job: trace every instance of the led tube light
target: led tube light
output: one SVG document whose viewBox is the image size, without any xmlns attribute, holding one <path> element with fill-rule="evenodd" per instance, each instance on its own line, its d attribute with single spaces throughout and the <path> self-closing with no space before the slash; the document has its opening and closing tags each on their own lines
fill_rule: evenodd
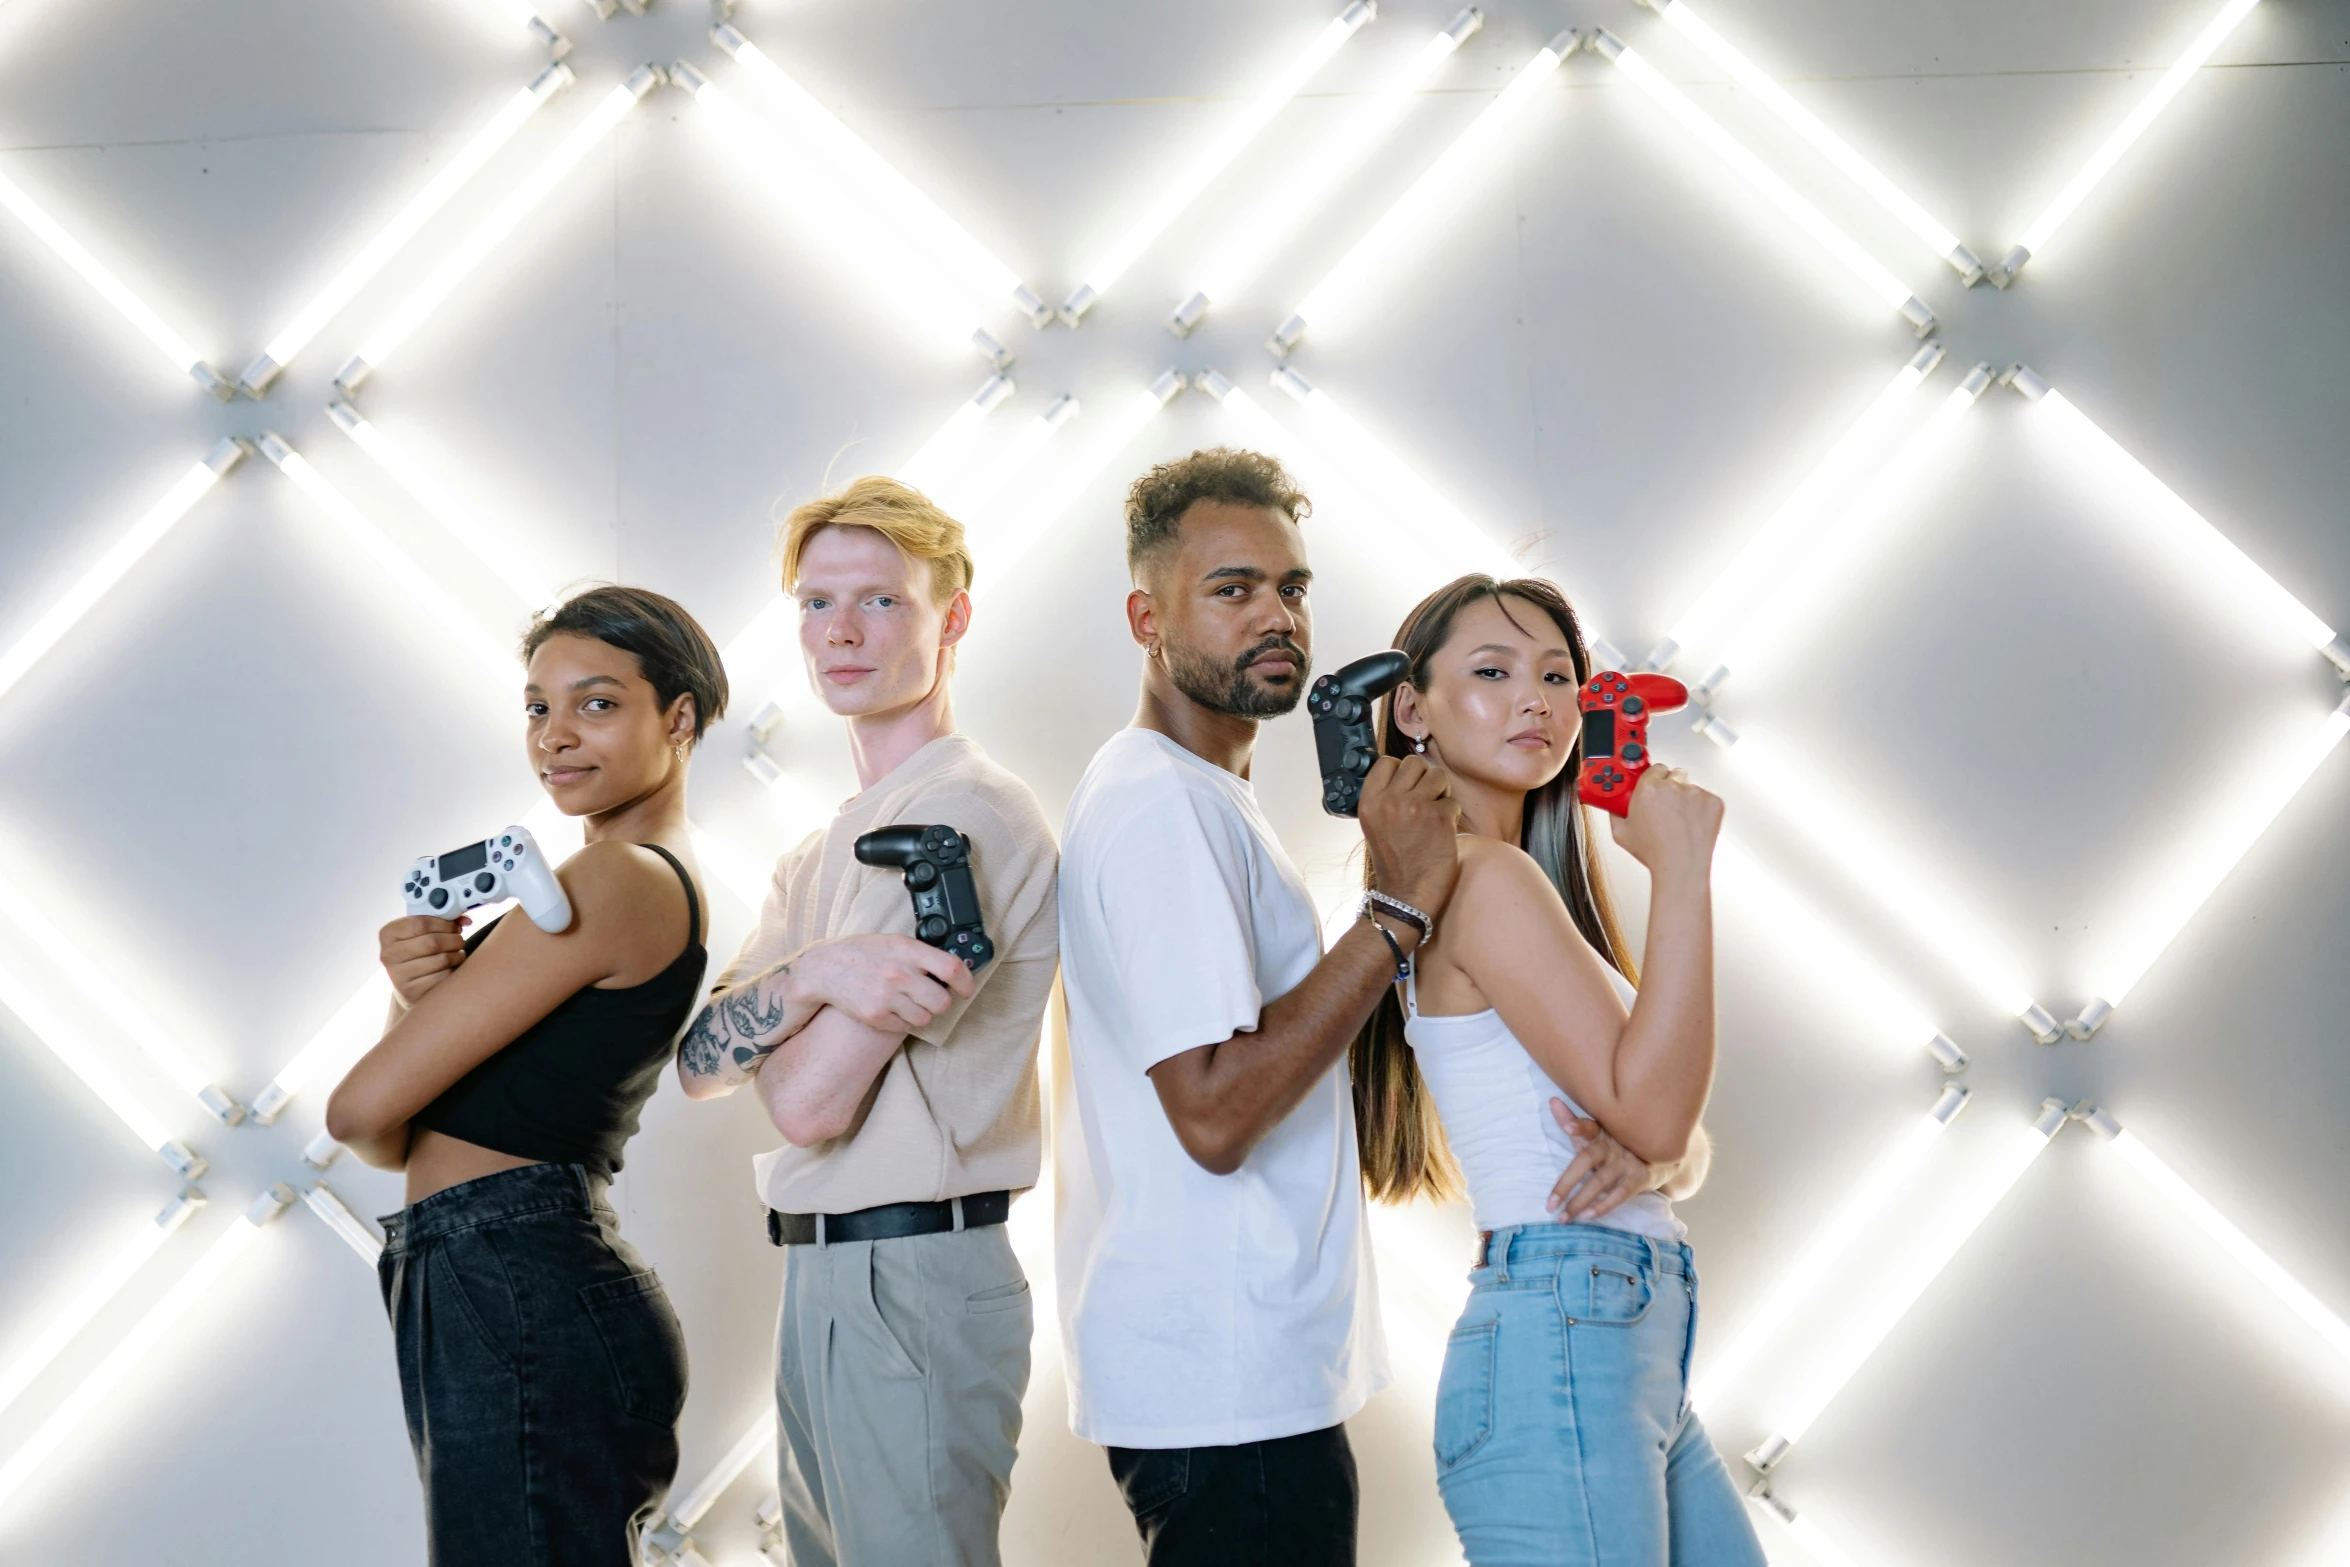
<svg viewBox="0 0 2350 1567">
<path fill-rule="evenodd" d="M 37 904 L 0 879 L 0 920 L 11 926 L 42 954 L 51 973 L 71 987 L 79 1004 L 96 1011 L 207 1111 L 227 1126 L 242 1121 L 247 1111 L 194 1064 L 177 1038 L 165 1031 L 127 998 L 118 982 L 104 973 L 54 926 Z"/>
<path fill-rule="evenodd" d="M 327 407 L 331 419 L 396 483 L 455 538 L 464 545 L 525 604 L 537 608 L 554 602 L 559 596 L 558 580 L 551 570 L 525 559 L 512 548 L 511 540 L 458 500 L 440 477 L 383 434 L 349 402 L 338 398 Z"/>
<path fill-rule="evenodd" d="M 721 842 L 701 827 L 689 825 L 691 842 L 697 857 L 733 896 L 756 916 L 763 907 L 772 878 L 730 846 Z"/>
<path fill-rule="evenodd" d="M 101 297 L 139 331 L 178 370 L 187 374 L 215 398 L 225 401 L 233 393 L 230 384 L 207 365 L 191 344 L 13 182 L 0 174 L 0 208 L 7 209 Z"/>
<path fill-rule="evenodd" d="M 2310 1328 L 2335 1352 L 2350 1361 L 2350 1325 L 2322 1302 L 2189 1185 L 2132 1132 L 2122 1127 L 2109 1113 L 2099 1108 L 2083 1117 L 2087 1123 L 2134 1172 Z"/>
<path fill-rule="evenodd" d="M 2024 232 L 1990 275 L 1996 285 L 2005 289 L 2033 255 L 2043 251 L 2055 232 L 2185 86 L 2187 82 L 2259 1 L 2226 0 L 2181 56 L 2132 109 Z"/>
<path fill-rule="evenodd" d="M 1502 578 L 1517 575 L 1517 563 L 1481 526 L 1469 519 L 1333 400 L 1291 367 L 1277 367 L 1271 374 L 1272 385 L 1302 407 L 1315 428 L 1333 446 L 1333 459 L 1358 476 L 1356 483 L 1387 497 L 1391 511 L 1419 518 L 1417 533 L 1441 533 L 1474 568 Z"/>
<path fill-rule="evenodd" d="M 1969 287 L 1985 276 L 1983 264 L 1955 236 L 1800 103 L 1681 0 L 1641 0 L 1696 45 L 1842 173 L 1957 271 Z"/>
<path fill-rule="evenodd" d="M 184 1188 L 126 1244 L 117 1248 L 71 1297 L 67 1304 L 0 1373 L 0 1411 L 5 1411 L 83 1328 L 92 1322 L 206 1200 L 202 1192 L 191 1186 Z"/>
<path fill-rule="evenodd" d="M 657 66 L 644 65 L 611 90 L 560 143 L 439 265 L 405 301 L 362 342 L 359 352 L 336 373 L 335 386 L 346 394 L 356 390 L 413 332 L 611 130 L 663 77 Z"/>
<path fill-rule="evenodd" d="M 1862 1014 L 1892 1036 L 1921 1047 L 1950 1075 L 1965 1070 L 1969 1060 L 1962 1050 L 1930 1020 L 1924 1005 L 1862 953 L 1811 905 L 1749 855 L 1738 838 L 1725 834 L 1717 840 L 1714 862 L 1715 889 L 1754 911 L 1757 926 L 1790 955 L 1797 966 L 1822 971 L 1846 1003 L 1837 1012 Z"/>
<path fill-rule="evenodd" d="M 516 672 L 513 654 L 493 641 L 437 582 L 422 570 L 277 433 L 265 431 L 256 446 L 318 504 L 319 510 L 336 524 L 342 536 L 379 570 L 386 584 L 401 593 L 404 604 L 419 605 L 443 626 L 450 640 L 479 662 L 494 684 L 510 683 Z"/>
<path fill-rule="evenodd" d="M 992 376 L 940 426 L 908 460 L 897 467 L 894 476 L 907 485 L 926 492 L 946 483 L 958 464 L 968 458 L 980 426 L 1016 389 L 1011 376 L 1000 372 Z"/>
<path fill-rule="evenodd" d="M 278 1072 L 252 1103 L 251 1114 L 256 1123 L 271 1124 L 296 1094 L 327 1070 L 336 1078 L 381 1038 L 393 994 L 390 982 L 379 966 L 372 966 L 368 977 L 317 1032 Z"/>
<path fill-rule="evenodd" d="M 1711 1357 L 1691 1385 L 1692 1406 L 1703 1415 L 1726 1395 L 1785 1325 L 1814 1302 L 1838 1267 L 1865 1241 L 1876 1233 L 1893 1207 L 1909 1193 L 1926 1158 L 1947 1126 L 1970 1100 L 1970 1090 L 1956 1083 L 1946 1085 L 1930 1110 L 1908 1126 L 1849 1189 L 1851 1194 L 1817 1229 L 1723 1351 Z"/>
<path fill-rule="evenodd" d="M 1749 151 L 1635 51 L 1603 28 L 1594 33 L 1593 46 L 1765 199 L 1840 264 L 1880 303 L 1896 311 L 1922 339 L 1937 325 L 1933 312 L 1905 285 Z"/>
<path fill-rule="evenodd" d="M 2076 1039 L 2091 1037 L 2195 915 L 2350 730 L 2350 697 L 2344 698 L 2306 739 L 2297 740 L 2285 754 L 2258 772 L 2254 789 L 2213 816 L 2210 830 L 2199 837 L 2158 884 L 2131 901 L 2123 934 L 2099 963 L 2092 1000 L 2067 1027 Z"/>
<path fill-rule="evenodd" d="M 778 1439 L 777 1421 L 772 1411 L 757 1419 L 709 1472 L 671 1508 L 665 1519 L 666 1527 L 682 1540 L 705 1516 L 722 1495 L 764 1453 L 773 1449 Z"/>
<path fill-rule="evenodd" d="M 937 497 L 950 513 L 958 514 L 968 524 L 976 524 L 974 531 L 985 531 L 984 519 L 993 508 L 1003 490 L 1034 462 L 1042 450 L 1082 409 L 1075 396 L 1064 394 L 1013 432 L 984 467 Z"/>
<path fill-rule="evenodd" d="M 838 186 L 870 207 L 878 219 L 896 231 L 900 243 L 958 276 L 973 298 L 1012 305 L 1039 328 L 1052 318 L 1052 309 L 1007 266 L 738 30 L 723 22 L 712 28 L 711 39 L 737 61 L 836 171 Z"/>
<path fill-rule="evenodd" d="M 292 1190 L 280 1183 L 262 1194 L 243 1216 L 229 1226 L 149 1311 L 118 1340 L 112 1350 L 0 1467 L 0 1511 L 5 1509 L 17 1490 L 51 1456 L 82 1420 L 122 1382 L 144 1357 L 247 1248 L 263 1226 L 275 1219 L 294 1198 Z"/>
<path fill-rule="evenodd" d="M 1854 1559 L 1837 1545 L 1808 1517 L 1801 1514 L 1774 1494 L 1764 1484 L 1748 1494 L 1750 1504 L 1780 1526 L 1817 1567 L 1857 1567 Z"/>
<path fill-rule="evenodd" d="M 1170 316 L 1169 329 L 1177 337 L 1189 337 L 1214 300 L 1226 298 L 1256 275 L 1265 262 L 1311 218 L 1338 183 L 1384 141 L 1415 96 L 1446 60 L 1483 27 L 1483 12 L 1474 6 L 1464 8 L 1428 40 L 1362 110 L 1325 137 L 1223 232 L 1197 270 L 1198 285 Z"/>
<path fill-rule="evenodd" d="M 258 400 L 283 368 L 480 169 L 554 93 L 576 80 L 570 67 L 557 62 L 546 67 L 530 84 L 518 90 L 431 181 L 380 231 L 364 245 L 240 375 L 239 389 Z"/>
<path fill-rule="evenodd" d="M 1395 264 L 1430 233 L 1442 231 L 1441 214 L 1492 158 L 1494 143 L 1538 87 L 1579 44 L 1576 33 L 1563 31 L 1530 58 L 1501 93 L 1464 128 L 1313 288 L 1272 334 L 1269 345 L 1277 357 L 1286 357 L 1303 338 L 1310 324 L 1344 325 L 1349 315 L 1360 313 L 1374 284 L 1390 274 Z"/>
<path fill-rule="evenodd" d="M 384 1244 L 382 1238 L 369 1223 L 356 1213 L 322 1181 L 313 1183 L 302 1197 L 304 1204 L 316 1215 L 364 1261 L 372 1266 L 380 1258 Z"/>
<path fill-rule="evenodd" d="M 1842 505 L 1813 520 L 1798 568 L 1780 576 L 1766 602 L 1753 607 L 1719 648 L 1719 661 L 1692 689 L 1700 699 L 1711 699 L 1735 668 L 1749 667 L 1773 654 L 1783 654 L 1785 642 L 1799 629 L 1820 622 L 1822 605 L 1840 589 L 1850 586 L 1870 544 L 1877 543 L 1892 518 L 1911 506 L 1954 439 L 1959 425 L 1993 381 L 1990 366 L 1978 363 L 1936 406 L 1932 413 L 1877 470 L 1866 485 L 1857 486 Z"/>
<path fill-rule="evenodd" d="M 2319 650 L 2350 680 L 2350 644 L 2149 471 L 2040 375 L 2020 363 L 2004 373 L 2003 380 L 2032 403 L 2037 421 L 2054 432 L 2095 474 L 2101 485 L 2110 485 L 2130 499 L 2130 518 L 2140 529 L 2133 537 L 2166 546 L 2188 578 L 2224 594 L 2250 626 L 2281 626 Z"/>
<path fill-rule="evenodd" d="M 1288 62 L 1274 80 L 1183 174 L 1158 186 L 1159 196 L 1141 218 L 1086 270 L 1079 286 L 1066 299 L 1057 313 L 1074 328 L 1133 262 L 1252 141 L 1263 128 L 1352 36 L 1377 15 L 1374 0 L 1356 0 L 1327 24 L 1307 48 Z"/>
<path fill-rule="evenodd" d="M 977 290 L 960 290 L 954 277 L 940 275 L 936 253 L 911 240 L 878 243 L 863 212 L 871 206 L 861 193 L 823 177 L 798 143 L 748 114 L 695 67 L 681 59 L 670 67 L 671 80 L 691 94 L 715 133 L 740 165 L 793 221 L 799 236 L 823 254 L 845 285 L 871 296 L 885 314 L 902 321 L 924 340 L 943 346 L 973 345 L 999 370 L 1009 366 L 1013 356 L 992 334 L 971 324 L 991 310 L 992 296 Z"/>
<path fill-rule="evenodd" d="M 241 462 L 249 449 L 232 438 L 218 442 L 205 460 L 192 465 L 72 587 L 33 624 L 0 658 L 0 694 L 4 694 L 58 642 L 213 486 Z"/>
<path fill-rule="evenodd" d="M 159 1153 L 184 1180 L 197 1180 L 209 1166 L 206 1160 L 177 1139 L 115 1073 L 84 1036 L 85 1031 L 72 1027 L 0 956 L 0 1004 L 15 1014 L 27 1029 L 88 1087 L 143 1145 Z"/>
<path fill-rule="evenodd" d="M 1671 635 L 1651 651 L 1646 662 L 1650 669 L 1663 671 L 1687 648 L 1716 649 L 1734 639 L 1742 622 L 1769 602 L 1777 581 L 1805 569 L 1812 559 L 1817 525 L 1858 477 L 1862 458 L 1870 452 L 1944 354 L 1940 343 L 1928 343 L 1916 351 L 1812 470 L 1758 528 L 1730 564 L 1674 625 Z M 1722 681 L 1709 675 L 1698 687 L 1708 697 Z M 1718 659 L 1714 666 L 1727 676 L 1727 665 Z"/>
<path fill-rule="evenodd" d="M 1801 1392 L 1788 1403 L 1767 1440 L 1745 1458 L 1750 1465 L 1767 1474 L 1800 1439 L 2037 1158 L 2068 1118 L 2065 1104 L 2049 1098 L 2029 1127 L 2014 1128 L 1988 1167 L 1951 1210 L 1939 1216 L 1940 1224 L 1900 1273 L 1866 1298 L 1808 1371 Z"/>
<path fill-rule="evenodd" d="M 1759 795 L 1777 801 L 1806 801 L 1802 809 L 1785 811 L 1782 818 L 1804 836 L 1809 845 L 1923 945 L 1939 955 L 1992 1005 L 2024 1022 L 2041 1044 L 2062 1038 L 2062 1025 L 2028 993 L 2018 961 L 1986 928 L 1891 842 L 1876 823 L 1768 738 L 1741 740 L 1730 752 Z"/>
<path fill-rule="evenodd" d="M 551 59 L 559 61 L 571 52 L 572 45 L 570 40 L 536 14 L 530 0 L 492 0 L 493 4 L 529 35 L 549 47 Z M 608 14 L 610 8 L 608 4 L 599 14 Z"/>
<path fill-rule="evenodd" d="M 990 522 L 991 532 L 972 590 L 975 599 L 992 590 L 1037 541 L 1074 505 L 1078 497 L 1186 385 L 1182 374 L 1169 369 L 1119 403 L 1095 425 L 1077 451 L 1055 474 L 1041 481 L 1023 505 L 1000 513 Z"/>
</svg>

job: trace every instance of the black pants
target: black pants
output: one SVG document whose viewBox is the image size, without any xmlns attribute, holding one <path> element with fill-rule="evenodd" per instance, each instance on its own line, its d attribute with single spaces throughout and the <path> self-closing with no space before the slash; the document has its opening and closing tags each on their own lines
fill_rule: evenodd
<svg viewBox="0 0 2350 1567">
<path fill-rule="evenodd" d="M 1343 1425 L 1298 1435 L 1239 1445 L 1182 1449 L 1106 1449 L 1111 1471 L 1136 1521 L 1149 1567 L 1353 1567 L 1359 1495 L 1356 1466 Z"/>
<path fill-rule="evenodd" d="M 676 1422 L 686 1397 L 686 1363 L 681 1329 L 655 1274 L 619 1235 L 601 1185 L 579 1165 L 536 1164 L 460 1183 L 388 1217 L 378 1276 L 392 1325 L 407 1424 L 426 1500 L 429 1562 L 441 1567 L 635 1567 L 640 1530 L 655 1519 L 678 1468 Z"/>
</svg>

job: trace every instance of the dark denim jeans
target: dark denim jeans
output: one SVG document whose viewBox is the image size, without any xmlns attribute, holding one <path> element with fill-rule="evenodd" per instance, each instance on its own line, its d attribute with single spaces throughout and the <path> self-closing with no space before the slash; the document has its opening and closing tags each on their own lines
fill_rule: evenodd
<svg viewBox="0 0 2350 1567">
<path fill-rule="evenodd" d="M 378 1277 L 392 1325 L 408 1428 L 426 1500 L 429 1562 L 438 1567 L 635 1567 L 639 1532 L 655 1518 L 678 1467 L 676 1423 L 685 1399 L 687 1371 L 682 1333 L 657 1277 L 619 1234 L 601 1185 L 579 1165 L 536 1164 L 462 1183 L 387 1217 Z"/>
<path fill-rule="evenodd" d="M 1312 1432 L 1245 1444 L 1177 1449 L 1106 1449 L 1111 1470 L 1137 1523 L 1148 1567 L 1351 1567 L 1355 1561 L 1359 1490 L 1354 1458 L 1343 1424 Z"/>
</svg>

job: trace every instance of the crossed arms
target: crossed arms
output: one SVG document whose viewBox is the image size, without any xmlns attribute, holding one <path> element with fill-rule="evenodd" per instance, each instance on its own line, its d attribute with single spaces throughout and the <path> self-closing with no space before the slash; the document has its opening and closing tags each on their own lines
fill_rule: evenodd
<svg viewBox="0 0 2350 1567">
<path fill-rule="evenodd" d="M 910 1033 L 924 1029 L 952 1004 L 975 994 L 975 980 L 960 960 L 902 934 L 849 935 L 817 943 L 714 994 L 692 1021 L 680 1044 L 677 1070 L 688 1098 L 714 1098 L 752 1082 L 778 1131 L 794 1146 L 809 1147 L 845 1135 L 855 1127 L 887 1064 Z"/>
</svg>

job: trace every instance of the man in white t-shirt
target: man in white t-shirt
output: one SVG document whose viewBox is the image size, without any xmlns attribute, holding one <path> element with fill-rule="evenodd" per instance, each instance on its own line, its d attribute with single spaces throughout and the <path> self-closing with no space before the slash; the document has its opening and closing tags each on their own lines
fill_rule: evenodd
<svg viewBox="0 0 2350 1567">
<path fill-rule="evenodd" d="M 1344 1055 L 1379 996 L 1426 933 L 1402 918 L 1360 919 L 1325 955 L 1314 902 L 1259 809 L 1248 777 L 1259 721 L 1291 711 L 1309 681 L 1310 575 L 1298 523 L 1309 507 L 1275 460 L 1218 448 L 1152 469 L 1128 495 L 1129 628 L 1146 654 L 1137 718 L 1099 750 L 1073 797 L 1063 826 L 1059 946 L 1069 1013 L 1069 1081 L 1056 1081 L 1057 1281 L 1074 1431 L 1105 1446 L 1153 1567 L 1262 1562 L 1287 1567 L 1353 1562 L 1358 1490 L 1343 1424 L 1386 1381 Z M 1455 811 L 1442 774 L 1412 758 L 1380 760 L 1363 789 L 1359 818 L 1383 889 L 1433 922 L 1456 880 Z"/>
</svg>

